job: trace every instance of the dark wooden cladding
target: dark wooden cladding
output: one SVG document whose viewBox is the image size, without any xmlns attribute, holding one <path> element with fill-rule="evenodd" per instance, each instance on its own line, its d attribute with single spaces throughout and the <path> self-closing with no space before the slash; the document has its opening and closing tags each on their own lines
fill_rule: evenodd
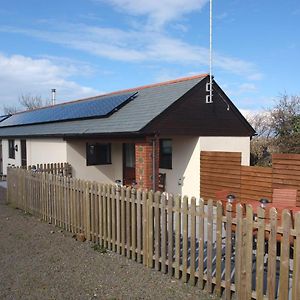
<svg viewBox="0 0 300 300">
<path fill-rule="evenodd" d="M 203 136 L 251 136 L 255 133 L 253 129 L 240 113 L 234 105 L 215 82 L 214 86 L 213 103 L 209 104 L 205 103 L 207 93 L 206 90 L 206 81 L 203 80 L 197 85 L 189 91 L 182 97 L 168 108 L 145 127 L 142 131 L 146 133 L 157 132 L 161 134 L 192 135 Z M 227 111 L 227 106 L 226 101 L 230 107 Z"/>
<path fill-rule="evenodd" d="M 233 193 L 239 198 L 246 200 L 254 200 L 258 201 L 262 198 L 266 198 L 272 201 L 272 197 L 273 189 L 298 189 L 297 200 L 297 206 L 300 206 L 300 154 L 273 154 L 273 164 L 272 168 L 266 167 L 241 166 L 241 153 L 219 152 L 201 152 L 201 157 L 200 172 L 201 176 L 200 185 L 200 195 L 205 199 L 214 199 L 217 191 L 226 190 Z M 284 199 L 281 200 L 284 204 Z"/>
</svg>

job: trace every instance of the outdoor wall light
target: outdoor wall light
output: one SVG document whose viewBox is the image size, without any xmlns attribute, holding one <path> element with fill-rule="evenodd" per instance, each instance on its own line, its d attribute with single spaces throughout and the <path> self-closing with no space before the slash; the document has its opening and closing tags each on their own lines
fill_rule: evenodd
<svg viewBox="0 0 300 300">
<path fill-rule="evenodd" d="M 270 201 L 266 198 L 262 198 L 258 201 L 260 202 L 260 207 L 265 208 L 269 202 Z"/>
<path fill-rule="evenodd" d="M 18 151 L 18 145 L 15 145 L 14 149 L 17 153 Z"/>
<path fill-rule="evenodd" d="M 236 198 L 235 195 L 231 194 L 229 194 L 228 196 L 227 194 L 227 199 L 228 203 L 233 203 L 234 202 Z"/>
<path fill-rule="evenodd" d="M 116 185 L 119 187 L 123 186 L 122 185 L 122 180 L 115 180 Z"/>
</svg>

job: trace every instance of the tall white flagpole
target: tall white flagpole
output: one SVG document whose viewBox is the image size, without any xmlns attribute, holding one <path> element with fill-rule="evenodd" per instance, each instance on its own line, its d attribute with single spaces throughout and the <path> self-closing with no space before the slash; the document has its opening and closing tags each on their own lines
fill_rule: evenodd
<svg viewBox="0 0 300 300">
<path fill-rule="evenodd" d="M 209 55 L 209 70 L 210 88 L 210 99 L 209 99 L 211 103 L 213 102 L 212 97 L 213 97 L 212 84 L 212 16 L 212 4 L 213 0 L 210 0 L 210 38 Z"/>
</svg>

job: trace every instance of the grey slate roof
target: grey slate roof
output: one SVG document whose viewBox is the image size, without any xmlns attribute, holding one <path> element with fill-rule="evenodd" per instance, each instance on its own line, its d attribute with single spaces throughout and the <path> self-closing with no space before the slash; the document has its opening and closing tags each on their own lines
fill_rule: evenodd
<svg viewBox="0 0 300 300">
<path fill-rule="evenodd" d="M 73 135 L 105 134 L 108 133 L 127 133 L 138 132 L 152 120 L 206 77 L 207 76 L 196 76 L 188 79 L 171 82 L 159 85 L 154 85 L 142 88 L 131 89 L 138 92 L 137 97 L 119 110 L 107 118 L 90 119 L 40 124 L 9 127 L 2 127 L 0 121 L 0 137 L 11 136 L 20 136 Z M 128 93 L 128 91 L 120 92 L 121 93 Z"/>
</svg>

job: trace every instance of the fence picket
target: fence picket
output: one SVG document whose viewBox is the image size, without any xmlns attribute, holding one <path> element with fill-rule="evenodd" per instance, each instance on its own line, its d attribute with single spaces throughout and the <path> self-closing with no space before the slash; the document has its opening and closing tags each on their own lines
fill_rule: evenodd
<svg viewBox="0 0 300 300">
<path fill-rule="evenodd" d="M 198 235 L 198 284 L 201 289 L 203 289 L 204 285 L 203 277 L 204 273 L 204 200 L 200 198 L 199 207 L 199 216 Z"/>
<path fill-rule="evenodd" d="M 90 212 L 90 182 L 86 182 L 85 191 L 85 195 L 86 219 L 85 227 L 86 229 L 86 238 L 89 242 L 91 239 L 91 231 Z"/>
<path fill-rule="evenodd" d="M 168 273 L 171 277 L 173 274 L 173 248 L 174 244 L 173 235 L 173 213 L 174 215 L 173 208 L 173 204 L 174 206 L 173 199 L 173 195 L 170 194 L 168 197 L 168 217 L 167 215 L 168 221 L 167 227 L 168 229 Z"/>
<path fill-rule="evenodd" d="M 162 193 L 161 198 L 161 250 L 161 271 L 162 273 L 166 273 L 166 265 L 167 247 L 167 221 L 166 202 L 166 197 L 165 193 Z"/>
<path fill-rule="evenodd" d="M 191 200 L 190 215 L 190 229 L 191 227 L 190 234 L 190 272 L 189 270 L 190 276 L 189 283 L 193 286 L 195 285 L 195 281 L 196 261 L 196 198 L 192 196 Z"/>
<path fill-rule="evenodd" d="M 187 281 L 187 274 L 188 254 L 188 197 L 186 196 L 183 197 L 182 210 L 182 227 L 183 225 L 182 238 L 183 242 L 182 243 L 182 280 L 185 284 Z"/>
<path fill-rule="evenodd" d="M 215 290 L 216 288 L 216 293 L 220 298 L 221 294 L 221 283 L 222 265 L 221 267 L 222 259 L 222 224 L 223 209 L 222 204 L 219 200 L 217 203 L 217 211 L 216 230 L 216 276 L 215 274 L 216 280 L 216 285 Z"/>
<path fill-rule="evenodd" d="M 142 261 L 141 253 L 142 249 L 142 202 L 141 204 L 142 197 L 142 193 L 141 189 L 138 189 L 137 192 L 137 209 L 136 207 L 137 215 L 137 222 L 136 220 L 137 229 L 136 227 L 137 233 L 136 231 L 137 237 L 137 262 L 141 263 Z"/>
<path fill-rule="evenodd" d="M 284 210 L 282 214 L 282 220 L 283 234 L 281 240 L 280 263 L 280 270 L 279 279 L 280 277 L 279 286 L 279 299 L 288 299 L 289 283 L 289 269 L 290 249 L 291 243 L 290 239 L 291 219 L 291 215 L 289 211 L 288 210 Z"/>
<path fill-rule="evenodd" d="M 231 269 L 232 249 L 232 233 L 233 235 L 232 228 L 232 204 L 227 202 L 226 207 L 226 238 L 225 267 L 225 299 L 230 299 L 231 297 Z"/>
<path fill-rule="evenodd" d="M 236 227 L 235 248 L 236 246 L 235 253 L 235 282 L 237 299 L 241 299 L 241 284 L 242 268 L 243 242 L 242 238 L 243 230 L 243 217 L 244 207 L 240 204 L 239 203 L 236 207 Z"/>
<path fill-rule="evenodd" d="M 116 186 L 114 185 L 112 186 L 111 187 L 111 223 L 112 225 L 111 232 L 112 246 L 112 250 L 115 251 L 116 245 Z"/>
<path fill-rule="evenodd" d="M 148 262 L 147 266 L 150 268 L 154 267 L 153 266 L 153 237 L 154 239 L 153 232 L 154 221 L 153 218 L 153 200 L 154 196 L 152 191 L 150 191 L 148 195 L 148 222 L 147 220 L 148 228 L 148 240 L 147 245 L 148 249 Z"/>
<path fill-rule="evenodd" d="M 142 215 L 143 213 L 142 220 L 142 236 L 143 254 L 143 263 L 146 267 L 148 264 L 148 222 L 147 224 L 148 218 L 148 214 L 147 191 L 144 190 L 142 194 Z"/>
<path fill-rule="evenodd" d="M 111 185 L 107 185 L 106 188 L 106 194 L 107 212 L 106 224 L 107 228 L 107 246 L 110 251 L 112 249 L 111 238 L 112 231 L 111 226 L 112 225 L 111 210 L 112 199 L 111 194 Z"/>
<path fill-rule="evenodd" d="M 256 264 L 256 295 L 257 299 L 262 300 L 264 295 L 263 287 L 264 277 L 264 272 L 265 240 L 265 210 L 259 206 L 257 216 L 258 220 L 257 241 L 256 240 L 257 245 Z"/>
<path fill-rule="evenodd" d="M 121 201 L 120 194 L 120 190 L 121 192 L 120 186 L 117 186 L 116 189 L 116 228 L 117 226 L 116 231 L 117 243 L 116 241 L 117 247 L 117 253 L 121 254 L 121 227 L 120 229 L 121 223 L 121 218 L 120 201 Z"/>
<path fill-rule="evenodd" d="M 180 196 L 176 196 L 175 199 L 175 278 L 178 279 L 180 278 L 180 255 L 181 235 L 181 198 Z"/>
<path fill-rule="evenodd" d="M 131 220 L 130 216 L 131 210 L 130 204 L 131 194 L 131 189 L 129 186 L 126 190 L 126 218 L 125 216 L 126 222 L 126 252 L 127 258 L 130 258 L 130 254 L 131 238 Z"/>
<path fill-rule="evenodd" d="M 126 192 L 125 187 L 122 187 L 121 190 L 121 237 L 122 251 L 122 255 L 125 256 L 126 252 L 125 243 L 126 233 L 125 229 L 126 231 L 125 223 L 126 225 L 125 218 L 125 194 Z"/>
<path fill-rule="evenodd" d="M 137 256 L 136 249 L 136 238 L 137 234 L 136 233 L 137 229 L 136 224 L 137 226 L 136 219 L 136 200 L 137 192 L 135 188 L 132 188 L 131 195 L 131 250 L 132 248 L 131 256 L 133 260 L 136 260 L 136 254 Z"/>
<path fill-rule="evenodd" d="M 267 293 L 268 299 L 272 300 L 276 298 L 276 262 L 277 250 L 276 246 L 277 242 L 276 238 L 277 236 L 277 212 L 275 208 L 271 208 L 270 213 L 270 231 L 269 235 L 268 252 L 268 268 L 267 289 Z"/>
<path fill-rule="evenodd" d="M 247 229 L 246 244 L 246 299 L 250 299 L 251 300 L 252 296 L 252 271 L 253 251 L 253 210 L 251 205 L 247 205 L 246 213 L 247 225 L 248 231 Z"/>
<path fill-rule="evenodd" d="M 155 253 L 154 251 L 155 259 L 155 268 L 158 272 L 159 268 L 160 248 L 160 210 L 159 208 L 160 204 L 160 200 L 161 196 L 160 192 L 156 192 L 154 196 L 154 237 L 155 243 L 154 241 Z"/>
<path fill-rule="evenodd" d="M 295 216 L 295 229 L 296 233 L 295 238 L 294 244 L 295 242 L 294 248 L 293 259 L 294 257 L 293 274 L 293 278 L 292 285 L 293 283 L 292 292 L 292 300 L 298 300 L 300 293 L 300 283 L 299 285 L 300 279 L 300 214 L 298 211 Z"/>
<path fill-rule="evenodd" d="M 98 207 L 99 213 L 98 211 L 99 217 L 98 223 L 99 229 L 99 241 L 101 248 L 104 244 L 103 235 L 103 208 L 102 193 L 103 185 L 99 184 L 97 189 L 98 193 Z"/>
</svg>

